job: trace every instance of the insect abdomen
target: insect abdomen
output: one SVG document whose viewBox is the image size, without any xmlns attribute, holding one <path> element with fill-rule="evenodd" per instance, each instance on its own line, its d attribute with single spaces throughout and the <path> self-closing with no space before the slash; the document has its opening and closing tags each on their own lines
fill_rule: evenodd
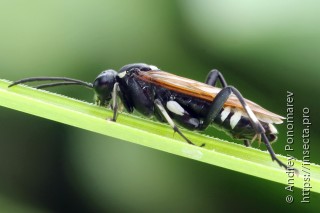
<svg viewBox="0 0 320 213">
<path fill-rule="evenodd" d="M 233 137 L 239 139 L 247 139 L 252 140 L 256 134 L 256 132 L 253 127 L 248 117 L 243 114 L 246 112 L 229 107 L 224 107 L 213 121 L 213 125 L 223 130 L 228 133 Z M 273 124 L 260 121 L 266 132 L 266 135 L 270 141 L 275 141 L 277 137 L 276 138 L 277 131 Z"/>
</svg>

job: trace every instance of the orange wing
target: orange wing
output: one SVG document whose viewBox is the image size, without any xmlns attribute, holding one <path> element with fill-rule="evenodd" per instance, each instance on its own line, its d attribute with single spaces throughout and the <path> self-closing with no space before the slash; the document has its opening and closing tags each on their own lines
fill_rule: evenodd
<svg viewBox="0 0 320 213">
<path fill-rule="evenodd" d="M 212 102 L 215 97 L 222 89 L 215 87 L 190 79 L 178 76 L 167 72 L 161 71 L 140 71 L 137 77 L 145 81 L 159 85 L 170 90 L 185 94 L 194 97 L 208 101 Z M 282 123 L 283 117 L 269 111 L 263 108 L 257 104 L 249 100 L 245 99 L 245 101 L 251 109 L 255 114 L 259 120 L 269 123 Z M 235 95 L 231 94 L 231 95 L 225 103 L 224 105 L 225 107 L 229 106 L 234 109 L 244 111 L 243 107 Z M 246 117 L 246 112 L 242 114 Z"/>
</svg>

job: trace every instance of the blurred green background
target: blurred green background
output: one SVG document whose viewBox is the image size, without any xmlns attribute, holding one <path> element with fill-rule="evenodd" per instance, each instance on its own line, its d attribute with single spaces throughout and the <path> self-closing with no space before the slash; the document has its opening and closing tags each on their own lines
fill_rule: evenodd
<svg viewBox="0 0 320 213">
<path fill-rule="evenodd" d="M 229 84 L 236 86 L 246 97 L 281 115 L 286 115 L 286 91 L 294 92 L 295 102 L 295 157 L 301 158 L 302 107 L 309 107 L 311 112 L 311 161 L 320 164 L 319 132 L 315 130 L 320 125 L 318 113 L 319 106 L 320 32 L 320 4 L 315 1 L 261 1 L 245 0 L 239 1 L 177 0 L 149 1 L 145 0 L 135 1 L 70 0 L 66 1 L 20 0 L 0 0 L 0 78 L 15 80 L 32 76 L 66 76 L 91 82 L 104 69 L 118 69 L 127 63 L 142 62 L 155 65 L 163 70 L 198 80 L 203 81 L 210 69 L 217 68 L 222 71 Z M 132 144 L 71 127 L 4 108 L 0 108 L 0 212 L 106 212 L 110 211 L 131 212 L 206 212 L 247 211 L 266 212 L 286 210 L 292 212 L 319 212 L 319 194 L 311 193 L 311 204 L 301 204 L 301 189 L 294 188 L 294 204 L 286 204 L 285 197 L 288 193 L 282 185 Z M 53 88 L 52 91 L 91 102 L 94 95 L 86 89 L 76 87 Z M 286 125 L 279 125 L 279 141 L 273 144 L 276 153 L 285 155 Z M 231 141 L 222 133 L 210 128 L 210 134 Z"/>
</svg>

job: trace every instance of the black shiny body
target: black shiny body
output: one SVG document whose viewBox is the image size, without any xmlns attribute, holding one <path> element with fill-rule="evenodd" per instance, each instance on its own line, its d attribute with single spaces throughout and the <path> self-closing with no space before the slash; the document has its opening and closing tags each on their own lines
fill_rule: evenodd
<svg viewBox="0 0 320 213">
<path fill-rule="evenodd" d="M 128 68 L 130 67 L 124 67 L 119 72 L 119 73 L 127 71 L 126 77 L 121 78 L 117 75 L 116 80 L 119 84 L 120 91 L 119 95 L 124 106 L 129 113 L 133 112 L 134 109 L 144 116 L 149 117 L 155 116 L 160 122 L 166 122 L 155 106 L 154 101 L 155 99 L 159 99 L 172 119 L 181 126 L 187 129 L 202 131 L 206 129 L 209 126 L 203 122 L 208 116 L 211 102 L 198 98 L 192 97 L 188 95 L 167 89 L 161 86 L 144 81 L 138 78 L 139 74 L 144 68 L 138 67 Z M 236 126 L 232 129 L 229 121 L 233 114 L 232 112 L 228 116 L 222 123 L 221 118 L 222 109 L 215 118 L 209 123 L 222 130 L 233 137 L 239 139 L 251 139 L 255 136 L 256 132 L 248 118 L 242 117 Z M 181 116 L 173 113 L 166 107 L 166 103 L 171 100 L 176 101 L 186 112 Z M 275 139 L 273 135 L 268 135 L 268 139 Z M 268 133 L 268 125 L 264 124 L 264 126 Z M 148 72 L 147 67 L 144 72 Z"/>
</svg>

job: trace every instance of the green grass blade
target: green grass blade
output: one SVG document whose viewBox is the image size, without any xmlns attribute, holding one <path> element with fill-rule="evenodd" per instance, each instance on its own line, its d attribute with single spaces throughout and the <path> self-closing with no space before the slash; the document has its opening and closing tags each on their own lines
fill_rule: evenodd
<svg viewBox="0 0 320 213">
<path fill-rule="evenodd" d="M 29 87 L 19 85 L 8 89 L 9 82 L 4 80 L 0 80 L 0 105 L 9 108 L 66 124 L 109 136 L 145 146 L 170 153 L 221 167 L 283 184 L 287 184 L 288 176 L 285 170 L 281 168 L 274 162 L 272 162 L 268 153 L 254 148 L 247 148 L 238 144 L 220 140 L 190 131 L 183 131 L 186 136 L 196 144 L 206 143 L 205 148 L 190 145 L 184 142 L 182 138 L 177 134 L 173 137 L 173 131 L 169 126 L 156 122 L 124 113 L 120 114 L 116 123 L 105 119 L 112 116 L 112 111 L 91 104 L 41 90 L 37 90 Z M 320 165 L 310 164 L 312 191 L 320 193 Z M 294 176 L 294 180 L 295 187 L 303 188 L 303 174 L 298 177 Z M 302 166 L 300 161 L 295 161 L 295 167 L 301 171 Z M 284 156 L 278 156 L 284 162 L 288 162 Z"/>
</svg>

